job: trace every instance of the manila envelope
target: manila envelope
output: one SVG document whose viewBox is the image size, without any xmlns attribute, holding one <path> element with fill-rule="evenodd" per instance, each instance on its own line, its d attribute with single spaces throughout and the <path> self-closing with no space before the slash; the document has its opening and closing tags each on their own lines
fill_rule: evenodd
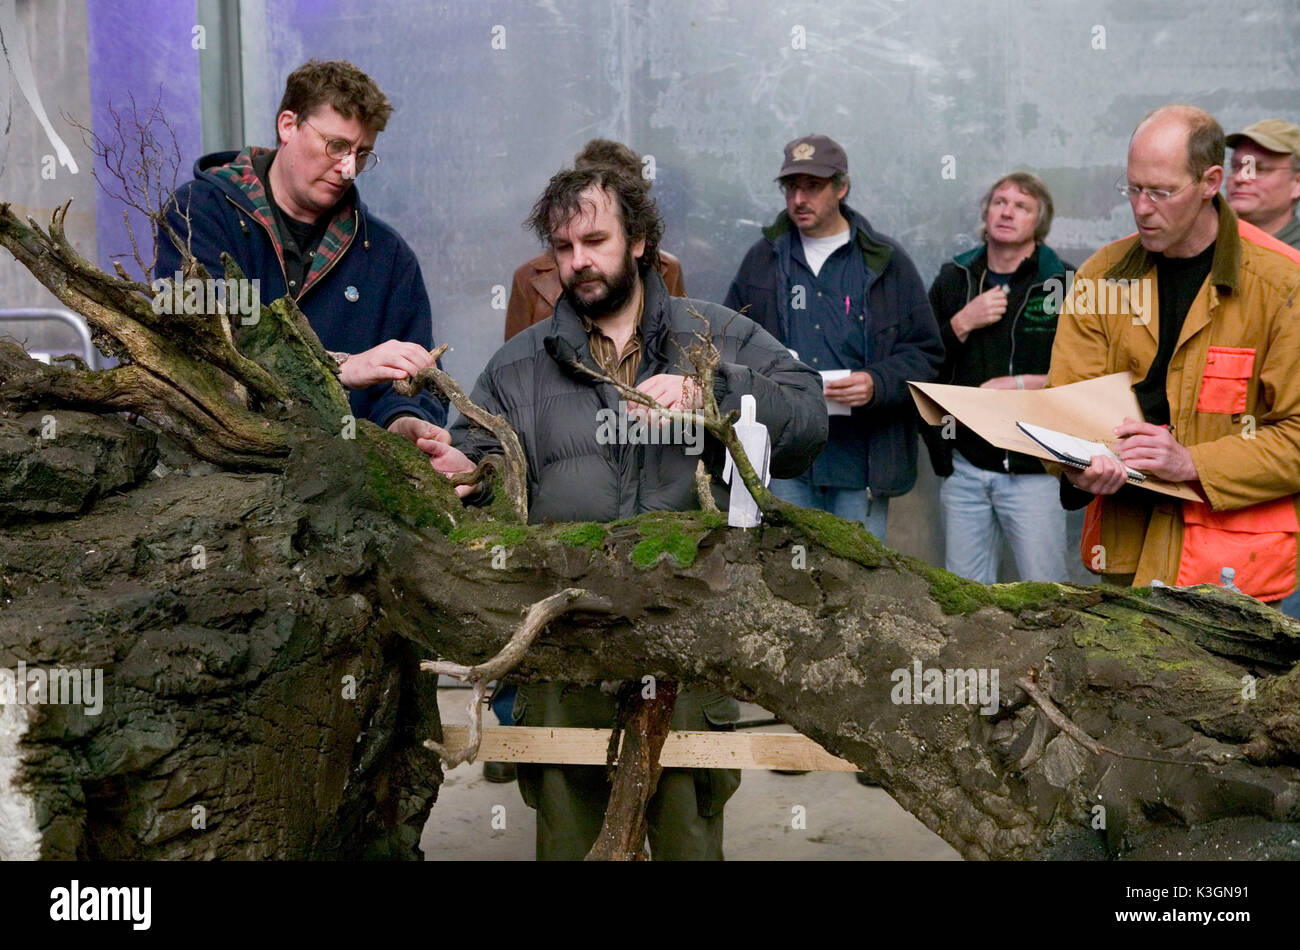
<svg viewBox="0 0 1300 950">
<path fill-rule="evenodd" d="M 996 447 L 1061 464 L 1049 451 L 1020 431 L 1015 424 L 1019 421 L 1052 429 L 1083 439 L 1101 442 L 1115 450 L 1117 440 L 1112 430 L 1126 418 L 1143 419 L 1142 411 L 1132 390 L 1133 380 L 1129 373 L 1123 372 L 1053 388 L 1037 390 L 1002 390 L 909 381 L 910 391 L 924 421 L 933 425 L 943 425 L 943 417 L 949 414 Z M 1189 501 L 1207 500 L 1189 483 L 1169 483 L 1149 475 L 1135 486 Z"/>
</svg>

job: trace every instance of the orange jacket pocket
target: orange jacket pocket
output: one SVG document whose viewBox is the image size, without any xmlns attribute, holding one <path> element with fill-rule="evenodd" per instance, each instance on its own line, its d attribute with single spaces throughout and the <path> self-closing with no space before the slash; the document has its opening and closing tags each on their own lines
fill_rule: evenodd
<svg viewBox="0 0 1300 950">
<path fill-rule="evenodd" d="M 1182 586 L 1204 583 L 1219 584 L 1221 568 L 1232 567 L 1235 571 L 1234 584 L 1244 592 L 1259 599 L 1272 601 L 1288 596 L 1296 590 L 1296 534 L 1299 530 L 1293 497 L 1289 496 L 1237 510 L 1216 512 L 1201 502 L 1183 502 L 1184 538 L 1176 585 Z"/>
<path fill-rule="evenodd" d="M 1197 411 L 1211 413 L 1240 413 L 1246 410 L 1248 384 L 1252 375 L 1256 352 L 1255 348 L 1245 348 L 1209 346 L 1197 404 Z"/>
</svg>

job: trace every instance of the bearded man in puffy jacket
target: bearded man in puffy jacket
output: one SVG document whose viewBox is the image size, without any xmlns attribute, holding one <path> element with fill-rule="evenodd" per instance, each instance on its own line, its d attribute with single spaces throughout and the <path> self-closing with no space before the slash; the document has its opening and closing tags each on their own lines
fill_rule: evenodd
<svg viewBox="0 0 1300 950">
<path fill-rule="evenodd" d="M 701 313 L 721 355 L 714 392 L 721 412 L 739 409 L 743 395 L 752 395 L 772 441 L 771 475 L 790 478 L 804 472 L 825 444 L 828 425 L 820 377 L 753 321 L 716 304 L 670 297 L 658 271 L 658 245 L 663 227 L 652 199 L 640 181 L 619 168 L 593 167 L 562 171 L 551 179 L 529 222 L 554 253 L 564 290 L 552 316 L 514 336 L 490 359 L 470 398 L 490 412 L 503 415 L 518 433 L 528 462 L 529 521 L 608 521 L 648 512 L 698 509 L 694 473 L 701 458 L 710 472 L 715 501 L 725 510 L 729 498 L 720 478 L 725 456 L 722 445 L 700 428 L 681 444 L 609 438 L 610 433 L 636 432 L 637 426 L 610 427 L 604 420 L 628 410 L 615 388 L 573 369 L 573 360 L 636 388 L 671 409 L 690 410 L 703 406 L 685 355 L 702 324 L 687 309 Z M 723 805 L 740 783 L 737 771 L 665 769 L 647 811 L 650 850 L 654 859 L 722 859 Z M 537 809 L 537 859 L 582 860 L 598 836 L 610 788 L 604 768 L 593 766 L 519 765 L 519 784 L 526 803 Z M 596 687 L 543 683 L 520 686 L 513 717 L 521 724 L 605 728 L 613 725 L 615 700 Z M 481 457 L 500 449 L 493 437 L 461 420 L 424 445 L 435 469 L 447 473 L 470 471 Z M 739 717 L 735 700 L 714 692 L 686 687 L 679 693 L 672 723 L 674 729 L 725 728 Z M 456 490 L 474 500 L 472 486 Z"/>
</svg>

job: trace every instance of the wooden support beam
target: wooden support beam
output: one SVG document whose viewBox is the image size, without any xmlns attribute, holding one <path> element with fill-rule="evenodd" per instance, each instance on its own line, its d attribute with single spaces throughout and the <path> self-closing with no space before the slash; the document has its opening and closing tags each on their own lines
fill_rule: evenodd
<svg viewBox="0 0 1300 950">
<path fill-rule="evenodd" d="M 764 769 L 857 772 L 857 766 L 833 755 L 807 737 L 797 734 L 752 733 L 714 731 L 672 731 L 668 735 L 659 760 L 662 767 Z M 611 730 L 550 727 L 484 727 L 477 760 L 490 761 L 584 765 L 605 765 Z M 444 724 L 444 748 L 451 751 L 463 748 L 468 738 L 468 726 Z"/>
</svg>

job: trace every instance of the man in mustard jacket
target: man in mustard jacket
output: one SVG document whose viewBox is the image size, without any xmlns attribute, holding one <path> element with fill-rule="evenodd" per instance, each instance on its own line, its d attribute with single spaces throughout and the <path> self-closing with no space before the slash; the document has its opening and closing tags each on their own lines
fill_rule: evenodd
<svg viewBox="0 0 1300 950">
<path fill-rule="evenodd" d="M 1085 564 L 1111 581 L 1145 586 L 1156 579 L 1172 585 L 1219 582 L 1223 568 L 1233 568 L 1237 587 L 1264 601 L 1278 602 L 1296 590 L 1297 494 L 1300 490 L 1300 274 L 1292 261 L 1240 234 L 1235 213 L 1217 194 L 1223 179 L 1224 133 L 1210 114 L 1191 106 L 1171 105 L 1155 110 L 1137 126 L 1129 147 L 1126 177 L 1116 186 L 1130 201 L 1138 233 L 1104 247 L 1084 264 L 1066 301 L 1053 347 L 1049 385 L 1057 386 L 1121 371 L 1130 371 L 1146 421 L 1128 420 L 1116 428 L 1120 459 L 1129 467 L 1199 488 L 1209 503 L 1184 502 L 1126 485 L 1124 468 L 1113 459 L 1096 455 L 1086 470 L 1065 472 L 1061 498 L 1068 508 L 1089 504 L 1081 553 Z"/>
</svg>

